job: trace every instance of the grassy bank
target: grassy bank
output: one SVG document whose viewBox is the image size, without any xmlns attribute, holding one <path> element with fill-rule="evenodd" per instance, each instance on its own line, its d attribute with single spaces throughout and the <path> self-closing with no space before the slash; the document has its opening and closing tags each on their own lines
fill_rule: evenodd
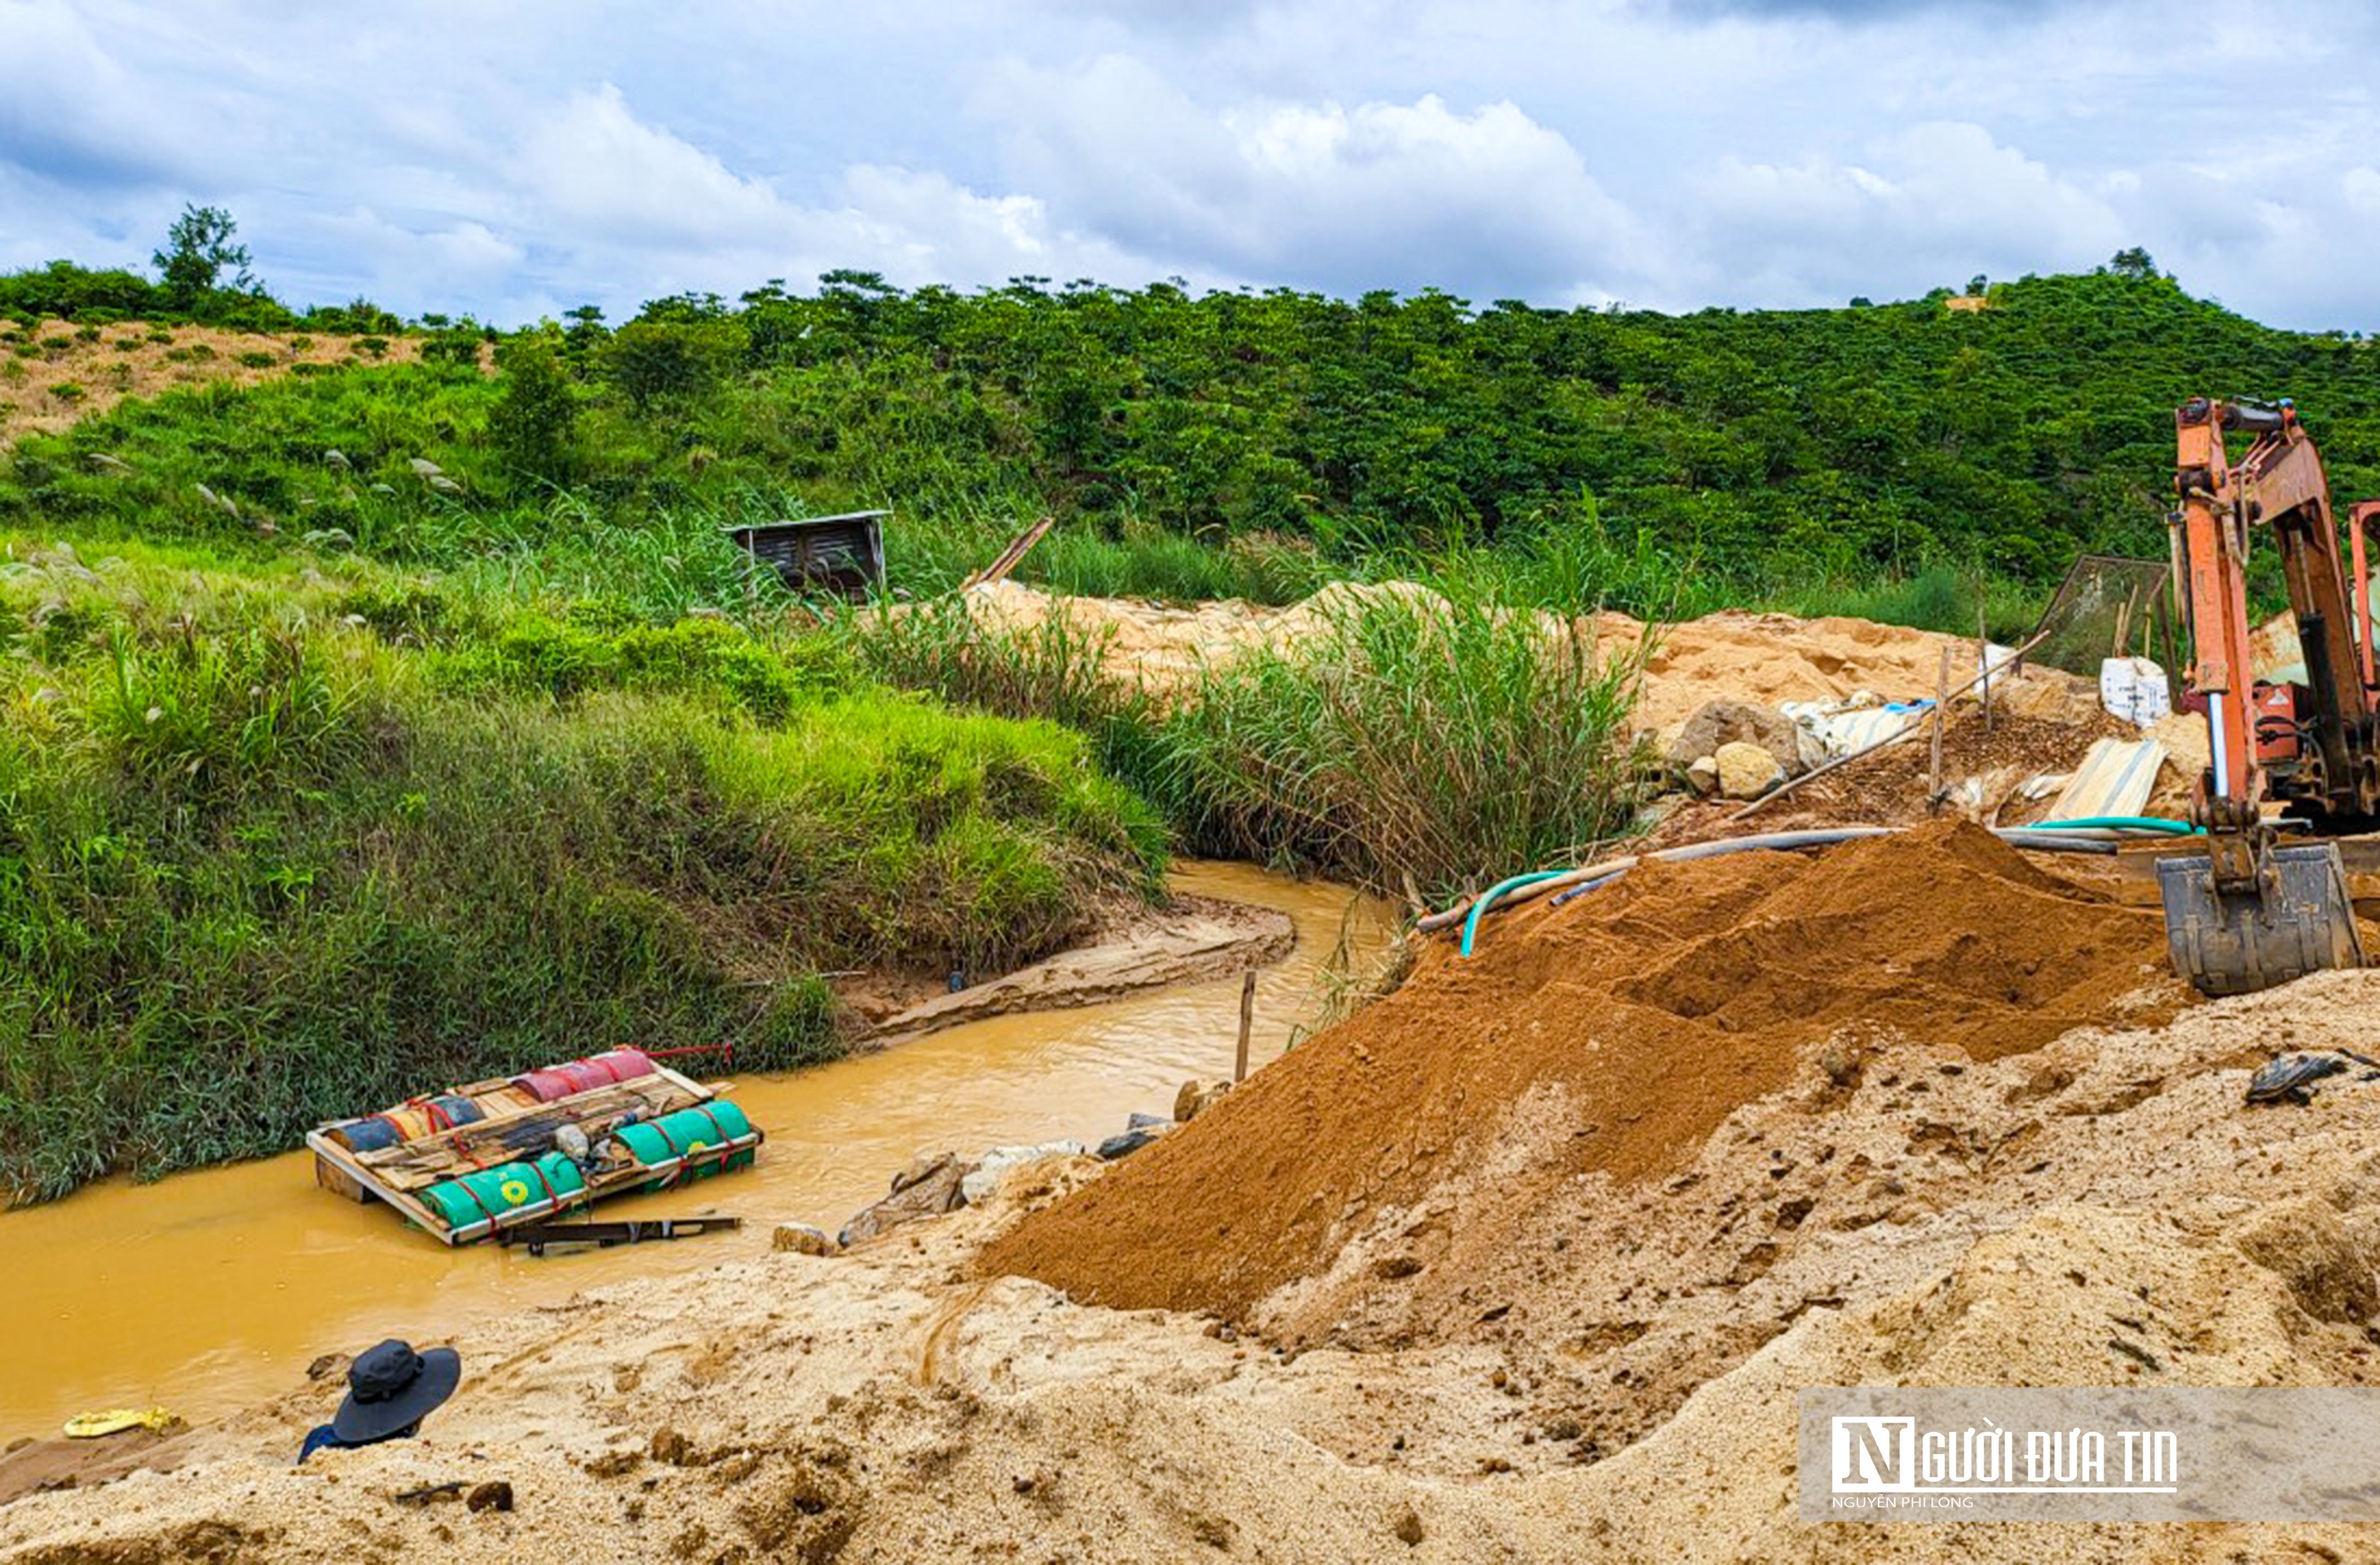
<svg viewBox="0 0 2380 1565">
<path fill-rule="evenodd" d="M 739 1067 L 776 1068 L 830 1055 L 840 1039 L 820 970 L 872 965 L 988 970 L 1041 954 L 1079 930 L 1099 898 L 1146 890 L 1162 854 L 1154 817 L 1095 769 L 1083 739 L 1055 725 L 971 715 L 850 678 L 828 648 L 805 658 L 713 622 L 613 625 L 600 613 L 549 616 L 402 581 L 361 565 L 191 573 L 170 554 L 117 560 L 17 540 L 0 590 L 14 658 L 0 675 L 10 720 L 0 750 L 0 1180 L 19 1196 L 53 1195 L 113 1167 L 147 1173 L 290 1146 L 302 1128 L 443 1082 L 512 1071 L 615 1043 L 734 1045 Z"/>
</svg>

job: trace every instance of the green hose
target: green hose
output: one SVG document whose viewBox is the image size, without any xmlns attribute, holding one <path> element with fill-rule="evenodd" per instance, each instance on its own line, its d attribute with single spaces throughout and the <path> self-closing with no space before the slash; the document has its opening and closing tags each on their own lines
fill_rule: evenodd
<svg viewBox="0 0 2380 1565">
<path fill-rule="evenodd" d="M 1525 886 L 1568 874 L 1569 870 L 1548 870 L 1526 873 L 1510 878 L 1491 887 L 1475 901 L 1465 920 L 1460 944 L 1460 955 L 1466 958 L 1471 955 L 1475 933 L 1481 917 L 1489 905 L 1500 896 Z"/>
<path fill-rule="evenodd" d="M 2130 816 L 2112 816 L 2042 821 L 2030 824 L 2021 829 L 2029 831 L 2093 830 L 2135 830 L 2171 835 L 2189 835 L 2203 834 L 2203 829 L 2183 821 L 2162 818 Z"/>
</svg>

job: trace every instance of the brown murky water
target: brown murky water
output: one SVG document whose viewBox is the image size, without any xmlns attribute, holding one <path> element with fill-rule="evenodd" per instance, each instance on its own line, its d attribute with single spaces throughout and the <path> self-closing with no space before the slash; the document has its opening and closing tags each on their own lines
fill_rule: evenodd
<svg viewBox="0 0 2380 1565">
<path fill-rule="evenodd" d="M 1233 977 L 1085 1009 L 987 1020 L 892 1049 L 785 1076 L 739 1078 L 735 1095 L 770 1135 L 758 1167 L 687 1195 L 606 1201 L 598 1217 L 686 1215 L 716 1207 L 747 1217 L 740 1233 L 540 1258 L 488 1248 L 450 1251 L 381 1208 L 350 1205 L 313 1187 L 307 1153 L 189 1173 L 145 1186 L 112 1181 L 52 1205 L 0 1215 L 0 1247 L 12 1275 L 0 1292 L 0 1445 L 19 1435 L 48 1435 L 76 1411 L 157 1403 L 199 1419 L 291 1389 L 313 1356 L 395 1336 L 439 1341 L 484 1316 L 550 1302 L 613 1280 L 698 1268 L 767 1246 L 773 1221 L 805 1219 L 832 1230 L 883 1190 L 891 1173 L 918 1148 L 1100 1138 L 1122 1129 L 1129 1110 L 1167 1111 L 1182 1078 L 1229 1074 L 1236 1032 L 1239 981 Z M 1259 976 L 1254 1052 L 1269 1059 L 1314 1012 L 1317 974 L 1348 920 L 1361 957 L 1377 954 L 1388 937 L 1382 909 L 1338 889 L 1232 865 L 1189 864 L 1176 871 L 1177 888 L 1285 910 L 1300 937 L 1292 957 Z"/>
</svg>

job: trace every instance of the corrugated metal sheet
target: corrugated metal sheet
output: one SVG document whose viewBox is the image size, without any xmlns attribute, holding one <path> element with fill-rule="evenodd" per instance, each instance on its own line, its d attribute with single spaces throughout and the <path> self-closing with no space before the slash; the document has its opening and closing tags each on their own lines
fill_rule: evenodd
<svg viewBox="0 0 2380 1565">
<path fill-rule="evenodd" d="M 2049 819 L 2069 819 L 2139 815 L 2144 810 L 2167 756 L 2166 746 L 2153 738 L 2130 742 L 2105 737 L 2095 741 L 2052 809 Z"/>
</svg>

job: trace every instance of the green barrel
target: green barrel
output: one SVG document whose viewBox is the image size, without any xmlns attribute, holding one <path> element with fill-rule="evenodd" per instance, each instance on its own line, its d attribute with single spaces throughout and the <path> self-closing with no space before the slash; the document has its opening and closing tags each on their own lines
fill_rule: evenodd
<svg viewBox="0 0 2380 1565">
<path fill-rule="evenodd" d="M 428 1187 L 420 1196 L 453 1229 L 462 1229 L 483 1221 L 488 1218 L 547 1201 L 550 1196 L 565 1197 L 582 1192 L 586 1181 L 577 1167 L 560 1152 L 551 1152 L 532 1162 L 516 1162 L 480 1171 Z"/>
<path fill-rule="evenodd" d="M 681 1110 L 650 1122 L 627 1126 L 615 1133 L 641 1166 L 653 1167 L 686 1155 L 689 1161 L 674 1174 L 648 1183 L 647 1190 L 665 1188 L 668 1184 L 749 1166 L 754 1159 L 754 1147 L 747 1146 L 722 1159 L 702 1156 L 703 1151 L 751 1134 L 752 1126 L 736 1104 L 722 1098 L 698 1108 Z"/>
</svg>

